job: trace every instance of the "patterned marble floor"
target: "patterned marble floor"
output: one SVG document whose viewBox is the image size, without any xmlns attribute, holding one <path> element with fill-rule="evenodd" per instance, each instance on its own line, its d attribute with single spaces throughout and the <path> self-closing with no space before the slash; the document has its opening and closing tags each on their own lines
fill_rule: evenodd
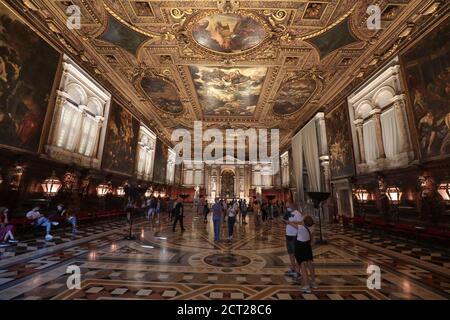
<svg viewBox="0 0 450 320">
<path fill-rule="evenodd" d="M 285 276 L 289 259 L 285 251 L 283 224 L 275 222 L 256 229 L 251 216 L 248 225 L 237 224 L 233 242 L 213 242 L 212 221 L 205 222 L 189 213 L 185 219 L 186 232 L 173 232 L 165 219 L 159 224 L 152 224 L 139 218 L 133 229 L 137 239 L 133 241 L 124 240 L 129 228 L 124 221 L 106 222 L 81 228 L 75 240 L 62 230 L 55 233 L 55 238 L 50 244 L 40 240 L 23 241 L 16 246 L 0 248 L 0 299 L 187 299 L 249 299 L 356 300 L 379 299 L 450 299 L 450 250 L 402 240 L 349 229 L 336 225 L 327 226 L 324 232 L 329 244 L 314 246 L 314 253 L 318 287 L 310 294 L 302 294 L 297 283 L 291 278 Z M 367 288 L 367 265 L 376 264 L 381 268 L 381 290 L 371 290 Z M 67 267 L 72 265 L 80 266 L 81 272 L 81 289 L 68 289 L 66 283 L 68 278 Z M 226 224 L 221 231 L 226 234 Z"/>
</svg>

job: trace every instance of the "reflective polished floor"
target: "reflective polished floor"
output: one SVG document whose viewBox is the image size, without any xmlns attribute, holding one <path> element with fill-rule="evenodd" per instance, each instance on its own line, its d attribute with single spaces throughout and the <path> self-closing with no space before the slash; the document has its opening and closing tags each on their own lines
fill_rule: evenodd
<svg viewBox="0 0 450 320">
<path fill-rule="evenodd" d="M 325 300 L 410 299 L 450 299 L 450 254 L 449 250 L 355 230 L 345 229 L 337 225 L 326 226 L 324 232 L 329 244 L 313 246 L 318 286 L 311 294 L 302 294 L 298 283 L 290 277 L 285 276 L 289 263 L 284 240 L 284 224 L 275 222 L 256 229 L 252 216 L 246 225 L 237 223 L 234 240 L 215 243 L 213 239 L 212 220 L 204 223 L 202 218 L 189 213 L 185 219 L 186 232 L 173 232 L 165 217 L 159 223 L 152 224 L 141 218 L 134 223 L 134 233 L 136 240 L 124 240 L 129 230 L 125 221 L 101 222 L 95 225 L 81 226 L 75 240 L 61 229 L 55 231 L 53 241 L 48 243 L 40 239 L 21 242 L 17 245 L 0 248 L 0 299 L 199 299 L 286 299 Z M 381 268 L 381 288 L 376 290 L 367 289 L 367 267 L 373 263 Z M 72 265 L 79 266 L 81 271 L 81 289 L 68 289 L 67 284 L 68 277 L 67 268 Z M 223 224 L 222 233 L 227 234 L 226 224 Z"/>
</svg>

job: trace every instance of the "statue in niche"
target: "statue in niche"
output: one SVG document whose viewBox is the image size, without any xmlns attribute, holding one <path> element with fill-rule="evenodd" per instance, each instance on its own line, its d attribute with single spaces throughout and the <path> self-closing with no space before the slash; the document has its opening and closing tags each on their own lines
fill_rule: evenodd
<svg viewBox="0 0 450 320">
<path fill-rule="evenodd" d="M 199 198 L 199 194 L 200 188 L 198 185 L 194 187 L 195 192 L 194 197 L 194 199 L 198 199 Z"/>
</svg>

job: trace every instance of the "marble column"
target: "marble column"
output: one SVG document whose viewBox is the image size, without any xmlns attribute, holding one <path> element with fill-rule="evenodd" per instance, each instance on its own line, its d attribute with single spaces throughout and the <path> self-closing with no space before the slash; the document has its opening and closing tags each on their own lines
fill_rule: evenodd
<svg viewBox="0 0 450 320">
<path fill-rule="evenodd" d="M 381 114 L 381 110 L 379 109 L 374 109 L 373 111 L 373 115 L 372 117 L 374 122 L 376 137 L 376 142 L 378 146 L 379 154 L 379 158 L 386 158 L 383 141 L 382 135 Z"/>
<path fill-rule="evenodd" d="M 357 139 L 360 159 L 359 163 L 362 164 L 366 164 L 365 151 L 363 136 L 363 119 L 358 119 L 354 121 L 355 126 L 357 135 Z"/>
<path fill-rule="evenodd" d="M 401 142 L 401 151 L 404 152 L 410 151 L 411 149 L 408 133 L 407 124 L 407 120 L 405 117 L 405 107 L 406 109 L 405 95 L 403 94 L 395 97 L 394 104 L 393 104 L 396 116 L 396 119 L 398 122 L 399 133 Z"/>
<path fill-rule="evenodd" d="M 318 131 L 319 133 L 318 140 L 319 146 L 319 156 L 329 155 L 328 154 L 328 149 L 326 133 L 325 114 L 322 112 L 320 112 L 316 114 L 316 124 L 319 129 Z"/>
</svg>

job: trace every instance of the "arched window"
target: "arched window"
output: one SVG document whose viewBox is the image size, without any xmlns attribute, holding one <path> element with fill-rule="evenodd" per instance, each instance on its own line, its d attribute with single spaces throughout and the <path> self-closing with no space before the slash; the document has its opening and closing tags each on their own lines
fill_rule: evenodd
<svg viewBox="0 0 450 320">
<path fill-rule="evenodd" d="M 65 55 L 63 65 L 63 74 L 58 91 L 51 135 L 49 144 L 46 148 L 49 155 L 60 160 L 65 160 L 68 162 L 75 162 L 83 165 L 92 166 L 95 161 L 95 168 L 100 166 L 100 153 L 99 147 L 102 146 L 105 132 L 104 117 L 108 109 L 111 96 L 67 57 Z M 90 158 L 97 160 L 92 162 Z"/>
<path fill-rule="evenodd" d="M 141 125 L 140 130 L 138 147 L 137 154 L 137 164 L 136 171 L 138 178 L 146 180 L 150 180 L 153 176 L 154 154 L 155 151 L 156 135 L 145 126 Z"/>
</svg>

